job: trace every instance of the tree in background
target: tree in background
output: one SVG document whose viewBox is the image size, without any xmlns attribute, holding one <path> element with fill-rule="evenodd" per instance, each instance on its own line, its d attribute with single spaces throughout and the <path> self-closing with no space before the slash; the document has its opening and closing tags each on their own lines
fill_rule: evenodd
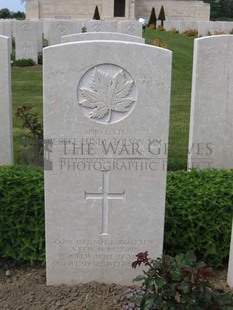
<svg viewBox="0 0 233 310">
<path fill-rule="evenodd" d="M 98 5 L 97 7 L 96 5 L 94 14 L 93 19 L 96 20 L 100 20 L 100 16 L 98 8 Z"/>
<path fill-rule="evenodd" d="M 11 13 L 8 8 L 4 8 L 0 10 L 0 17 L 1 19 L 5 19 L 12 18 Z"/>
<path fill-rule="evenodd" d="M 205 0 L 203 1 L 210 4 L 210 19 L 213 20 L 222 20 L 233 19 L 233 0 Z"/>
<path fill-rule="evenodd" d="M 0 10 L 0 19 L 10 19 L 14 18 L 15 19 L 25 19 L 25 13 L 23 12 L 17 11 L 19 12 L 9 12 L 11 11 L 7 8 L 4 8 Z"/>
<path fill-rule="evenodd" d="M 157 18 L 156 17 L 155 8 L 153 7 L 151 11 L 150 20 L 149 18 L 148 27 L 151 28 L 156 29 Z"/>
<path fill-rule="evenodd" d="M 219 2 L 220 10 L 222 14 L 222 16 L 229 18 L 233 18 L 233 0 L 220 0 Z"/>
<path fill-rule="evenodd" d="M 162 21 L 161 22 L 161 23 L 162 28 L 164 24 L 164 20 L 167 19 L 165 17 L 165 13 L 163 5 L 160 10 L 159 17 L 158 15 L 158 20 Z"/>
<path fill-rule="evenodd" d="M 20 11 L 16 11 L 18 12 L 12 12 L 12 18 L 14 18 L 18 20 L 22 20 L 26 18 L 25 13 Z"/>
</svg>

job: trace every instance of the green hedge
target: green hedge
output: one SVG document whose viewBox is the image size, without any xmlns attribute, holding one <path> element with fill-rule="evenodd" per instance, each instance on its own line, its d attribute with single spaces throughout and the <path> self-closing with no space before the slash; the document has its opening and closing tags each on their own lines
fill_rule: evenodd
<svg viewBox="0 0 233 310">
<path fill-rule="evenodd" d="M 233 170 L 205 170 L 201 171 L 193 170 L 191 172 L 181 171 L 168 173 L 167 186 L 166 207 L 165 238 L 164 249 L 166 253 L 171 255 L 189 250 L 193 250 L 200 259 L 213 266 L 218 267 L 224 265 L 228 262 L 233 211 Z"/>
<path fill-rule="evenodd" d="M 0 167 L 0 256 L 11 258 L 18 262 L 44 262 L 45 258 L 44 215 L 44 195 L 43 172 L 39 170 L 34 170 L 26 166 L 11 166 L 9 167 Z"/>
<path fill-rule="evenodd" d="M 194 250 L 200 259 L 215 267 L 221 266 L 227 263 L 229 252 L 231 228 L 233 211 L 233 171 L 216 170 L 194 171 L 188 172 L 184 171 L 172 172 L 168 172 L 164 252 L 171 255 L 186 252 L 189 250 Z M 26 166 L 12 166 L 10 167 L 0 167 L 0 256 L 11 258 L 19 262 L 44 262 L 45 258 L 44 217 L 44 203 L 43 172 L 40 170 L 34 170 Z"/>
</svg>

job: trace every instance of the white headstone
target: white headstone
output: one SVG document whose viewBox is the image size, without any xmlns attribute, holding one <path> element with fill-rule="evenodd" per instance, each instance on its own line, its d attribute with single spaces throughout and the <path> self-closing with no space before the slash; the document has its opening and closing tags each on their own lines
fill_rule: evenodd
<svg viewBox="0 0 233 310">
<path fill-rule="evenodd" d="M 50 27 L 50 23 L 55 20 L 49 19 L 45 19 L 42 21 L 43 25 L 43 33 L 44 39 L 48 40 L 49 42 Z"/>
<path fill-rule="evenodd" d="M 186 30 L 192 29 L 193 30 L 197 30 L 198 28 L 198 23 L 195 21 L 186 21 Z"/>
<path fill-rule="evenodd" d="M 87 33 L 88 32 L 113 32 L 112 29 L 113 28 L 115 28 L 115 22 L 111 22 L 98 20 L 90 20 L 86 22 Z"/>
<path fill-rule="evenodd" d="M 222 22 L 223 26 L 222 27 L 223 32 L 226 34 L 231 34 L 229 33 L 233 34 L 233 22 Z"/>
<path fill-rule="evenodd" d="M 86 33 L 76 34 L 65 36 L 61 38 L 61 43 L 65 43 L 79 41 L 83 41 L 102 40 L 127 41 L 141 43 L 145 43 L 145 39 L 138 37 L 124 34 L 118 33 L 105 32 L 101 32 L 95 33 L 97 32 L 91 33 L 92 32 L 88 32 Z"/>
<path fill-rule="evenodd" d="M 169 118 L 171 67 L 171 51 L 138 43 L 111 41 L 85 41 L 58 45 L 44 49 L 44 108 L 45 140 L 53 142 L 50 152 L 50 166 L 45 166 L 46 228 L 46 260 L 48 285 L 74 284 L 92 281 L 112 283 L 130 284 L 139 271 L 131 268 L 131 264 L 135 259 L 138 252 L 148 251 L 151 257 L 162 256 L 166 179 L 166 166 Z"/>
<path fill-rule="evenodd" d="M 38 22 L 36 21 L 28 21 L 24 20 L 26 21 L 17 21 L 14 23 L 15 27 L 15 43 L 16 55 L 16 59 L 32 59 L 36 64 L 38 61 Z"/>
<path fill-rule="evenodd" d="M 189 149 L 188 168 L 220 168 L 233 169 L 233 163 L 233 93 L 233 36 L 229 35 L 219 35 L 217 36 L 206 37 L 195 40 L 194 49 L 193 79 L 192 92 L 191 112 L 189 141 Z"/>
<path fill-rule="evenodd" d="M 179 22 L 179 26 L 178 30 L 180 34 L 182 34 L 187 30 L 186 23 L 185 21 L 181 21 Z"/>
<path fill-rule="evenodd" d="M 38 37 L 37 35 L 38 39 L 38 53 L 41 53 L 43 49 L 43 22 L 41 21 L 37 21 L 38 25 Z"/>
<path fill-rule="evenodd" d="M 58 20 L 56 21 L 51 21 L 49 24 L 49 45 L 61 44 L 61 37 L 67 35 L 72 34 L 73 32 L 73 23 L 72 21 Z"/>
<path fill-rule="evenodd" d="M 118 24 L 118 32 L 128 34 L 130 35 L 142 37 L 142 24 L 140 22 L 133 20 L 130 20 L 126 21 L 119 21 Z"/>
<path fill-rule="evenodd" d="M 12 37 L 15 38 L 16 34 L 16 30 L 15 23 L 18 21 L 13 19 L 11 22 L 12 28 Z"/>
<path fill-rule="evenodd" d="M 175 30 L 179 31 L 179 25 L 180 21 L 178 20 L 165 20 L 164 23 L 164 29 L 165 27 L 166 31 L 170 31 L 172 29 L 177 29 Z"/>
<path fill-rule="evenodd" d="M 10 39 L 4 36 L 0 36 L 0 165 L 9 165 L 13 164 L 13 147 L 12 124 L 12 108 L 11 87 L 11 75 L 10 52 Z"/>
<path fill-rule="evenodd" d="M 232 231 L 231 240 L 230 253 L 229 260 L 228 271 L 227 282 L 230 287 L 233 288 L 233 224 L 232 226 Z"/>
<path fill-rule="evenodd" d="M 173 23 L 174 22 L 170 21 L 165 20 L 164 23 L 164 28 L 166 31 L 170 31 L 173 27 Z"/>
<path fill-rule="evenodd" d="M 220 22 L 214 21 L 216 22 L 212 22 L 212 34 L 216 34 L 220 33 L 220 35 L 223 31 L 223 24 L 224 23 Z"/>
<path fill-rule="evenodd" d="M 117 32 L 118 30 L 118 21 L 110 20 L 105 20 L 105 23 L 107 24 L 107 28 L 108 30 L 106 31 L 113 32 Z"/>
<path fill-rule="evenodd" d="M 73 32 L 74 34 L 78 33 L 82 33 L 84 29 L 85 26 L 86 28 L 86 20 L 75 20 L 71 21 L 73 22 Z"/>
<path fill-rule="evenodd" d="M 203 36 L 207 36 L 209 32 L 210 28 L 209 30 L 209 26 L 210 22 L 198 22 L 197 24 L 198 36 L 203 37 Z"/>
<path fill-rule="evenodd" d="M 11 21 L 7 20 L 0 20 L 0 35 L 9 37 L 10 41 L 10 53 L 12 53 L 12 25 Z"/>
</svg>

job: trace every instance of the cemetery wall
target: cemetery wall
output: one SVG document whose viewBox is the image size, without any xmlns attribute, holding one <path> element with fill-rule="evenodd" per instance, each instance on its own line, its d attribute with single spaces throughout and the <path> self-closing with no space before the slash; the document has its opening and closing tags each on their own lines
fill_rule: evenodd
<svg viewBox="0 0 233 310">
<path fill-rule="evenodd" d="M 202 2 L 203 1 L 166 1 L 160 0 L 162 1 L 146 0 L 142 1 L 140 0 L 136 0 L 135 9 L 135 15 L 136 19 L 142 17 L 147 20 L 149 19 L 152 7 L 155 7 L 157 17 L 163 4 L 165 12 L 166 18 L 168 20 L 175 20 L 177 19 L 186 21 L 190 20 L 199 21 L 205 21 L 209 20 L 210 16 L 210 5 Z"/>
<path fill-rule="evenodd" d="M 35 0 L 27 1 L 26 6 L 26 15 L 28 19 L 37 18 L 55 18 L 60 19 L 83 18 L 92 18 L 94 14 L 95 6 L 98 5 L 100 15 L 102 15 L 102 0 L 88 0 L 84 1 L 60 0 L 39 0 L 41 1 Z"/>
<path fill-rule="evenodd" d="M 73 18 L 86 18 L 88 19 L 93 17 L 95 6 L 98 5 L 100 15 L 102 19 L 114 18 L 114 1 L 106 0 L 88 0 L 84 1 L 64 0 L 26 0 L 26 13 L 27 19 L 44 18 L 64 18 L 68 19 Z M 171 1 L 137 0 L 135 1 L 125 0 L 125 18 L 131 19 L 143 17 L 144 18 L 149 19 L 150 13 L 153 6 L 155 7 L 157 15 L 162 5 L 164 6 L 166 16 L 168 20 L 174 19 L 204 21 L 209 20 L 210 12 L 210 5 L 201 1 Z"/>
</svg>

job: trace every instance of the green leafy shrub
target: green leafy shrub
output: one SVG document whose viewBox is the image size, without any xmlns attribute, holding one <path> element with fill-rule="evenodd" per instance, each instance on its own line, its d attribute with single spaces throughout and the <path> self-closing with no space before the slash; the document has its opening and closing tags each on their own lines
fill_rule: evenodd
<svg viewBox="0 0 233 310">
<path fill-rule="evenodd" d="M 82 27 L 82 31 L 80 32 L 85 33 L 87 32 L 87 27 L 83 26 L 85 27 Z"/>
<path fill-rule="evenodd" d="M 153 40 L 153 45 L 164 48 L 166 48 L 167 50 L 168 46 L 167 42 L 160 40 L 162 39 L 156 38 L 158 39 Z"/>
<path fill-rule="evenodd" d="M 24 105 L 18 107 L 16 113 L 17 118 L 21 119 L 22 123 L 22 127 L 28 129 L 28 135 L 25 135 L 23 141 L 22 146 L 18 155 L 18 163 L 27 164 L 32 164 L 43 167 L 43 150 L 44 152 L 43 143 L 43 125 L 42 121 L 38 117 L 38 113 L 29 106 Z"/>
<path fill-rule="evenodd" d="M 149 267 L 149 271 L 143 271 L 143 275 L 137 276 L 133 281 L 143 281 L 141 291 L 137 290 L 131 299 L 131 301 L 140 302 L 140 310 L 161 310 L 186 309 L 198 310 L 202 309 L 209 310 L 222 310 L 231 309 L 230 307 L 233 303 L 233 297 L 228 294 L 223 294 L 212 287 L 208 281 L 211 274 L 211 269 L 206 267 L 206 265 L 202 262 L 197 262 L 196 257 L 191 251 L 186 254 L 177 255 L 173 257 L 164 254 L 162 257 L 155 260 L 148 258 L 148 252 L 138 253 L 136 261 L 132 263 L 133 269 L 142 264 Z"/>
<path fill-rule="evenodd" d="M 43 54 L 40 52 L 38 55 L 38 64 L 42 65 L 43 63 Z"/>
<path fill-rule="evenodd" d="M 191 250 L 195 252 L 199 259 L 203 260 L 210 265 L 217 267 L 226 264 L 228 261 L 233 211 L 233 170 L 203 170 L 201 171 L 193 170 L 189 172 L 184 171 L 168 172 L 166 198 L 166 212 L 164 249 L 166 254 L 173 255 Z"/>
<path fill-rule="evenodd" d="M 165 31 L 164 27 L 160 25 L 158 28 L 159 31 Z"/>
<path fill-rule="evenodd" d="M 40 170 L 34 170 L 26 166 L 12 166 L 4 167 L 0 167 L 0 251 L 0 256 L 11 258 L 18 262 L 44 262 L 45 258 L 45 247 L 44 224 L 44 199 L 43 176 L 43 172 Z"/>
<path fill-rule="evenodd" d="M 214 31 L 214 35 L 223 35 L 226 34 L 222 31 Z"/>
<path fill-rule="evenodd" d="M 172 34 L 178 34 L 179 32 L 176 28 L 172 28 L 172 30 L 171 28 L 169 32 Z"/>
<path fill-rule="evenodd" d="M 14 65 L 17 66 L 21 67 L 34 66 L 35 64 L 35 63 L 32 59 L 28 58 L 30 59 L 19 59 L 14 61 Z"/>
<path fill-rule="evenodd" d="M 198 35 L 198 30 L 196 29 L 188 29 L 183 33 L 186 35 L 190 37 L 194 37 Z"/>
<path fill-rule="evenodd" d="M 190 251 L 194 251 L 198 258 L 215 267 L 226 265 L 228 262 L 233 208 L 233 171 L 217 170 L 194 171 L 190 172 L 184 171 L 168 172 L 167 186 L 165 230 L 164 248 L 165 254 L 174 256 L 179 253 Z M 34 170 L 25 166 L 15 166 L 11 167 L 0 167 L 0 255 L 15 259 L 17 261 L 43 261 L 44 257 L 44 209 L 43 172 L 39 170 Z"/>
<path fill-rule="evenodd" d="M 48 39 L 43 38 L 43 48 L 48 46 L 49 44 L 48 43 Z"/>
</svg>

